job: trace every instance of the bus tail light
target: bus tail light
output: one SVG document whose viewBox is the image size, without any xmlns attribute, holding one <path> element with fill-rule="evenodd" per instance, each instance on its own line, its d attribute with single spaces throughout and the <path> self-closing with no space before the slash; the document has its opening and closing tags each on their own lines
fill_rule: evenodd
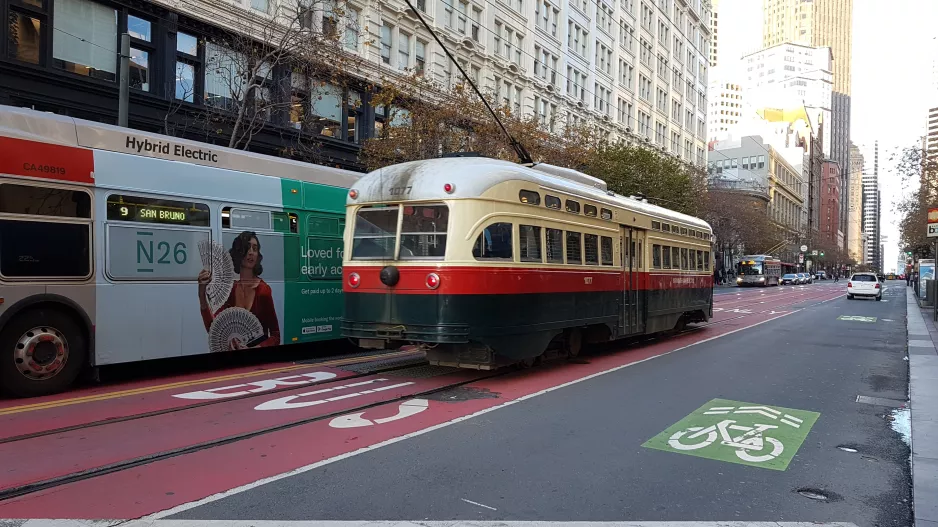
<svg viewBox="0 0 938 527">
<path fill-rule="evenodd" d="M 426 278 L 426 285 L 429 289 L 434 290 L 438 288 L 440 284 L 441 280 L 439 276 L 435 273 L 429 273 Z"/>
<path fill-rule="evenodd" d="M 361 279 L 360 281 L 360 277 L 356 272 L 355 274 L 354 272 L 349 274 L 348 279 L 348 283 L 352 288 L 356 288 L 360 285 Z"/>
</svg>

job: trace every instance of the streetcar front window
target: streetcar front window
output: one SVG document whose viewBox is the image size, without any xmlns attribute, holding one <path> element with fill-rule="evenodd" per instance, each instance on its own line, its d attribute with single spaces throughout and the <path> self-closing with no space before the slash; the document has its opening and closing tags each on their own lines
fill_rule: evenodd
<svg viewBox="0 0 938 527">
<path fill-rule="evenodd" d="M 753 263 L 751 264 L 739 264 L 739 275 L 763 275 L 763 265 L 760 263 Z"/>
<path fill-rule="evenodd" d="M 395 248 L 398 220 L 399 206 L 389 206 L 387 207 L 365 207 L 359 210 L 356 216 L 355 227 L 353 236 L 352 259 L 393 259 Z"/>
<path fill-rule="evenodd" d="M 402 213 L 401 238 L 401 259 L 442 259 L 445 255 L 448 220 L 448 206 L 441 204 L 427 205 L 404 206 Z"/>
</svg>

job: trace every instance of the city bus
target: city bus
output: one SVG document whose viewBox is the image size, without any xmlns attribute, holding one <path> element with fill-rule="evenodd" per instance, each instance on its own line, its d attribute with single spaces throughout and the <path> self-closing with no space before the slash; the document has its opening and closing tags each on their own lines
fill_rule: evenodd
<svg viewBox="0 0 938 527">
<path fill-rule="evenodd" d="M 20 108 L 0 106 L 0 390 L 15 396 L 36 396 L 66 390 L 86 367 L 339 338 L 342 309 L 342 269 L 345 196 L 359 173 L 246 152 Z"/>
<path fill-rule="evenodd" d="M 782 262 L 777 258 L 767 255 L 749 255 L 742 256 L 736 267 L 737 275 L 737 285 L 741 287 L 746 286 L 761 286 L 763 287 L 773 285 L 778 286 L 782 275 Z"/>
</svg>

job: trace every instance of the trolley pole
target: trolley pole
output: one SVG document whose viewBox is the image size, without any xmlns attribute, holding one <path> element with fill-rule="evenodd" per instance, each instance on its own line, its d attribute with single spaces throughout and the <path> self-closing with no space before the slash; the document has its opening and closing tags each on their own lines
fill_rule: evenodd
<svg viewBox="0 0 938 527">
<path fill-rule="evenodd" d="M 128 127 L 129 101 L 129 69 L 130 47 L 130 37 L 128 33 L 122 33 L 121 38 L 119 80 L 119 104 L 118 125 L 124 127 Z"/>
</svg>

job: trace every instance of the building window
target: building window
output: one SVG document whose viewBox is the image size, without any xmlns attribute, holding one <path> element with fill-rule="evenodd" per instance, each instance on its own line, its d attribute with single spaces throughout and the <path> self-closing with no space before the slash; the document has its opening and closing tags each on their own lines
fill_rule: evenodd
<svg viewBox="0 0 938 527">
<path fill-rule="evenodd" d="M 269 0 L 251 0 L 251 8 L 266 14 L 270 14 L 270 8 L 271 6 Z"/>
<path fill-rule="evenodd" d="M 410 61 L 410 35 L 403 32 L 399 33 L 398 46 L 399 57 L 398 64 L 398 69 L 405 70 L 409 67 Z"/>
<path fill-rule="evenodd" d="M 422 75 L 425 71 L 426 53 L 426 43 L 419 40 L 416 41 L 415 56 L 415 70 L 418 74 Z"/>
<path fill-rule="evenodd" d="M 109 81 L 116 81 L 118 57 L 116 52 L 117 46 L 117 10 L 86 0 L 57 0 L 55 4 L 53 43 L 53 56 L 56 67 L 78 74 Z"/>
<path fill-rule="evenodd" d="M 176 49 L 177 47 L 175 74 L 175 98 L 182 101 L 189 102 L 194 102 L 196 90 L 196 73 L 198 70 L 198 41 L 196 37 L 185 33 L 179 32 L 176 36 Z"/>
<path fill-rule="evenodd" d="M 344 36 L 344 42 L 346 49 L 353 50 L 357 50 L 359 39 L 359 26 L 360 12 L 356 9 L 352 8 L 348 8 L 347 18 Z"/>
<path fill-rule="evenodd" d="M 382 62 L 387 65 L 390 65 L 391 61 L 392 37 L 392 33 L 393 27 L 389 25 L 385 22 L 381 28 L 381 54 Z"/>
<path fill-rule="evenodd" d="M 41 19 L 15 10 L 11 8 L 9 15 L 8 34 L 8 57 L 20 61 L 39 65 L 41 60 L 42 24 Z"/>
</svg>

